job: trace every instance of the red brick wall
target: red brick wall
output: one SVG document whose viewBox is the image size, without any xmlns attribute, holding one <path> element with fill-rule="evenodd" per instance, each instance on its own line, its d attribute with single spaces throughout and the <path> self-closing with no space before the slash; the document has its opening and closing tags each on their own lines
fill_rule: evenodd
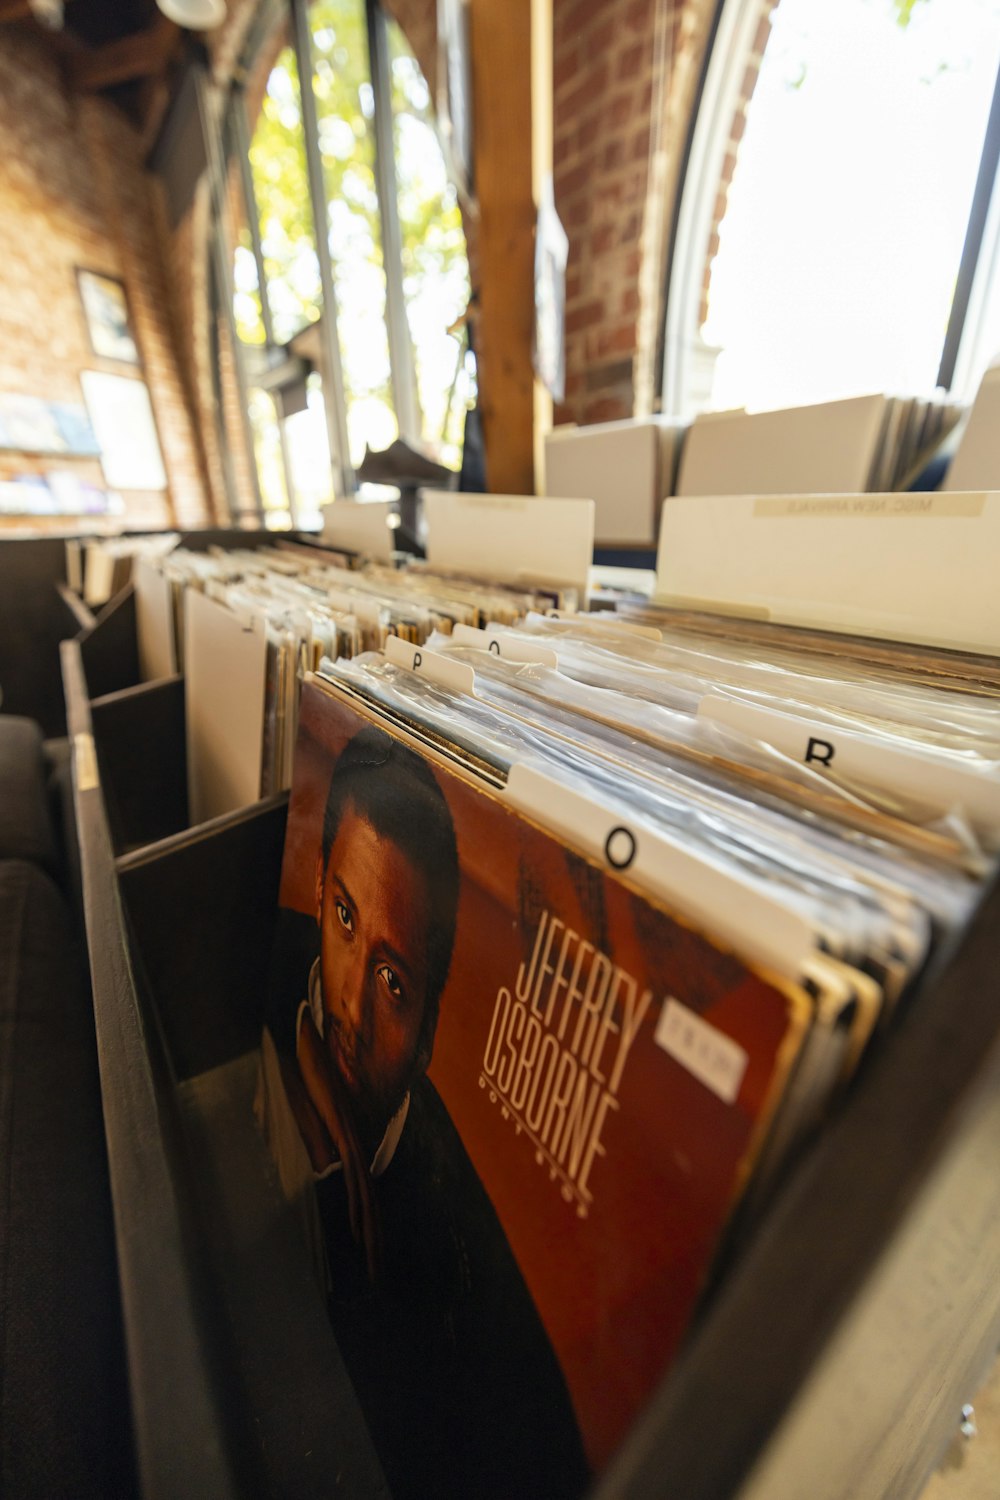
<svg viewBox="0 0 1000 1500">
<path fill-rule="evenodd" d="M 570 240 L 566 314 L 567 399 L 555 412 L 556 421 L 597 422 L 652 410 L 658 399 L 655 377 L 663 327 L 666 238 L 692 97 L 703 54 L 712 0 L 554 0 L 554 171 L 557 208 Z"/>
<path fill-rule="evenodd" d="M 194 523 L 207 519 L 201 457 L 180 372 L 158 245 L 153 233 L 149 181 L 142 168 L 138 140 L 123 116 L 103 100 L 72 100 L 65 91 L 49 42 L 28 23 L 4 27 L 0 56 L 0 390 L 82 404 L 80 373 L 87 368 L 128 376 L 129 367 L 96 358 L 91 349 L 74 275 L 78 265 L 102 271 L 125 281 L 134 331 L 155 415 L 170 488 L 166 493 L 124 493 L 128 521 L 140 524 Z M 104 484 L 98 460 L 41 458 L 0 451 L 0 477 L 67 467 L 88 483 Z"/>
<path fill-rule="evenodd" d="M 571 243 L 567 276 L 566 331 L 567 380 L 565 409 L 556 415 L 590 422 L 630 414 L 632 403 L 632 358 L 636 348 L 637 280 L 640 268 L 640 238 L 647 183 L 653 82 L 653 7 L 649 0 L 554 0 L 554 162 L 556 206 Z"/>
</svg>

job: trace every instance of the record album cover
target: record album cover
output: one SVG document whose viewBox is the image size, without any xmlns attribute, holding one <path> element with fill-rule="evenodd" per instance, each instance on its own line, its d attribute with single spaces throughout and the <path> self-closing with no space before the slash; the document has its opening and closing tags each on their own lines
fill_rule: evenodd
<svg viewBox="0 0 1000 1500">
<path fill-rule="evenodd" d="M 280 895 L 280 920 L 258 1111 L 287 1193 L 302 1199 L 323 1267 L 330 1318 L 394 1495 L 577 1496 L 605 1465 L 678 1352 L 736 1199 L 747 1179 L 804 1037 L 809 1004 L 796 988 L 768 979 L 672 917 L 629 882 L 626 829 L 603 867 L 504 804 L 503 786 L 411 738 L 333 685 L 313 679 L 304 687 Z"/>
</svg>

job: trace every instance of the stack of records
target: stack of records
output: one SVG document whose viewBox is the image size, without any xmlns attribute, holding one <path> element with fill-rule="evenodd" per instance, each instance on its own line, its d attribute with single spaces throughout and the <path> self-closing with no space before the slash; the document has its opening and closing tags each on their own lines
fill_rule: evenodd
<svg viewBox="0 0 1000 1500">
<path fill-rule="evenodd" d="M 391 636 L 418 646 L 436 632 L 447 634 L 459 624 L 478 628 L 490 622 L 513 624 L 537 609 L 575 610 L 580 595 L 572 585 L 474 581 L 463 573 L 416 564 L 407 570 L 337 556 L 324 548 L 290 546 L 194 552 L 179 548 L 161 558 L 140 560 L 135 569 L 137 631 L 141 673 L 148 681 L 184 672 L 191 820 L 198 823 L 289 787 L 302 676 L 326 657 L 349 659 L 363 652 L 382 649 Z"/>
<path fill-rule="evenodd" d="M 388 638 L 382 650 L 324 662 L 303 690 L 280 898 L 280 919 L 256 1110 L 286 1194 L 300 1206 L 329 1313 L 394 1495 L 574 1496 L 605 1467 L 679 1349 L 699 1307 L 787 1169 L 896 1019 L 938 944 L 967 918 L 1000 847 L 1000 719 L 995 665 L 985 658 L 888 645 L 829 653 L 814 633 L 761 625 L 745 635 L 693 610 L 668 617 L 646 605 L 644 620 L 528 613 L 520 627 L 455 621 L 419 642 Z"/>
</svg>

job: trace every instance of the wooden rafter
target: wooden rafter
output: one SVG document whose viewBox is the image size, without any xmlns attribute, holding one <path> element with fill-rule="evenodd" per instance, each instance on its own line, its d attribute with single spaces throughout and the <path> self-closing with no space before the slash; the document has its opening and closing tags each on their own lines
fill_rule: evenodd
<svg viewBox="0 0 1000 1500">
<path fill-rule="evenodd" d="M 99 92 L 114 85 L 155 76 L 162 72 L 175 48 L 180 34 L 179 26 L 159 14 L 152 25 L 145 30 L 78 53 L 70 63 L 69 76 L 72 88 L 84 93 Z"/>
</svg>

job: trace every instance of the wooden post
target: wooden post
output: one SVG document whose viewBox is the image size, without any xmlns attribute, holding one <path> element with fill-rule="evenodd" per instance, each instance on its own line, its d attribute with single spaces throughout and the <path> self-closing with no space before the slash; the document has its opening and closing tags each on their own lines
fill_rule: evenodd
<svg viewBox="0 0 1000 1500">
<path fill-rule="evenodd" d="M 535 382 L 532 361 L 534 317 L 534 223 L 532 115 L 532 37 L 534 0 L 469 0 L 474 110 L 474 164 L 479 213 L 477 230 L 479 306 L 477 351 L 488 485 L 493 492 L 529 494 L 534 490 L 534 453 Z"/>
<path fill-rule="evenodd" d="M 532 186 L 535 206 L 541 201 L 546 181 L 553 174 L 553 0 L 532 0 Z M 545 493 L 545 436 L 552 429 L 553 406 L 552 396 L 546 386 L 536 377 L 534 381 L 534 420 L 533 437 L 535 493 Z"/>
</svg>

